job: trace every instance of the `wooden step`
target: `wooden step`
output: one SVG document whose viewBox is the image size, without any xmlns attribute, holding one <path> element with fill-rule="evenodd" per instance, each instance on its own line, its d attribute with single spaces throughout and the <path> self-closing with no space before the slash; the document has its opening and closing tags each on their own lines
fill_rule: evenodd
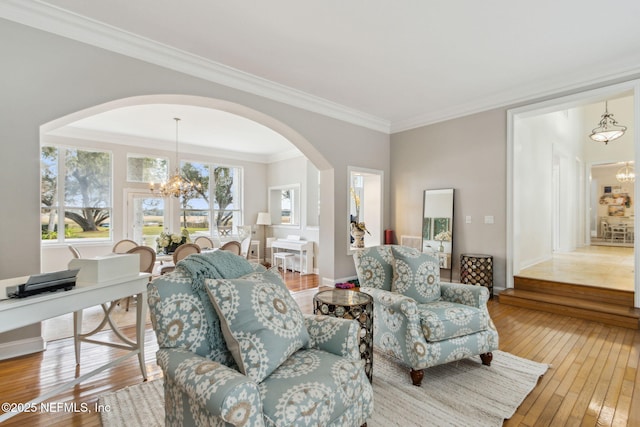
<svg viewBox="0 0 640 427">
<path fill-rule="evenodd" d="M 518 276 L 514 276 L 514 289 L 532 291 L 562 296 L 566 296 L 588 300 L 632 307 L 634 306 L 634 292 L 590 286 L 560 282 L 556 282 L 548 280 L 531 278 Z"/>
<path fill-rule="evenodd" d="M 620 326 L 632 329 L 640 329 L 640 310 L 632 306 L 627 306 L 577 297 L 576 295 L 568 296 L 514 288 L 503 291 L 499 294 L 499 302 L 510 305 L 533 309 L 601 322 L 606 324 Z"/>
</svg>

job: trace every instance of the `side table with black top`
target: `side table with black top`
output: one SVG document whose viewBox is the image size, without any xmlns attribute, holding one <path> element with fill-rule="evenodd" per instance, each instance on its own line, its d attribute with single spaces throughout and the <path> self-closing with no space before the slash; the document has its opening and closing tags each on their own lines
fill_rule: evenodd
<svg viewBox="0 0 640 427">
<path fill-rule="evenodd" d="M 484 286 L 489 289 L 491 299 L 493 296 L 493 258 L 491 255 L 479 254 L 461 254 L 460 263 L 460 279 L 461 283 L 475 285 Z"/>
<path fill-rule="evenodd" d="M 314 305 L 314 314 L 321 314 L 341 318 L 358 320 L 360 327 L 359 349 L 361 357 L 365 362 L 365 372 L 370 382 L 372 382 L 373 356 L 373 300 L 371 296 L 366 293 L 340 289 L 331 289 L 319 292 L 313 297 Z"/>
</svg>

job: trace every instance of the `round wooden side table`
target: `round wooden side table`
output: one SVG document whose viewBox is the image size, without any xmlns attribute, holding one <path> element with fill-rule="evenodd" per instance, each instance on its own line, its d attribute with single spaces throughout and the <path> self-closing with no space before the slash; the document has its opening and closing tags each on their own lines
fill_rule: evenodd
<svg viewBox="0 0 640 427">
<path fill-rule="evenodd" d="M 461 283 L 475 285 L 484 286 L 489 289 L 491 299 L 493 296 L 493 258 L 491 255 L 479 254 L 461 254 L 460 263 L 460 279 Z"/>
<path fill-rule="evenodd" d="M 373 356 L 373 300 L 371 296 L 366 293 L 340 289 L 332 289 L 318 292 L 313 298 L 314 304 L 314 314 L 321 314 L 341 318 L 358 320 L 360 327 L 360 336 L 359 349 L 361 357 L 365 362 L 365 372 L 370 382 L 372 382 Z"/>
</svg>

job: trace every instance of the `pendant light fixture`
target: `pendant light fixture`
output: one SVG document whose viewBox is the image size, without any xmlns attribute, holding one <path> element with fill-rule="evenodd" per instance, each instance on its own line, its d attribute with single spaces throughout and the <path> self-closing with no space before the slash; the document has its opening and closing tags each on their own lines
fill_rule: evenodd
<svg viewBox="0 0 640 427">
<path fill-rule="evenodd" d="M 624 167 L 618 170 L 616 174 L 616 179 L 620 182 L 624 183 L 635 182 L 635 171 L 634 167 L 629 165 L 629 162 L 626 162 Z"/>
<path fill-rule="evenodd" d="M 627 129 L 625 126 L 619 125 L 613 117 L 613 114 L 608 112 L 608 102 L 605 100 L 605 111 L 601 118 L 598 127 L 594 128 L 589 136 L 591 139 L 597 142 L 604 142 L 606 145 L 610 141 L 617 139 L 624 135 L 624 134 Z"/>
<path fill-rule="evenodd" d="M 195 183 L 182 176 L 180 172 L 179 161 L 179 152 L 178 125 L 181 118 L 174 118 L 176 125 L 176 154 L 175 158 L 176 166 L 174 174 L 165 182 L 158 184 L 150 183 L 150 191 L 154 194 L 163 197 L 169 197 L 169 196 L 177 198 L 188 195 L 196 191 L 201 188 L 201 183 Z"/>
</svg>

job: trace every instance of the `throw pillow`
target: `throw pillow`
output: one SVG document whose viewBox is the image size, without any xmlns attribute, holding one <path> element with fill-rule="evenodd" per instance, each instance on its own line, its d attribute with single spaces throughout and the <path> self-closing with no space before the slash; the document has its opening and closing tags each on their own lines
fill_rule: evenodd
<svg viewBox="0 0 640 427">
<path fill-rule="evenodd" d="M 237 279 L 206 279 L 205 285 L 210 298 L 221 321 L 221 329 L 228 348 L 242 373 L 255 381 L 260 383 L 294 353 L 308 344 L 309 338 L 302 313 L 279 274 L 269 271 L 252 273 Z"/>
<path fill-rule="evenodd" d="M 437 257 L 428 253 L 421 253 L 415 249 L 401 246 L 392 246 L 392 251 L 394 258 L 394 275 L 392 291 L 399 293 L 414 299 L 419 303 L 424 303 L 434 301 L 440 299 L 440 269 Z"/>
</svg>

